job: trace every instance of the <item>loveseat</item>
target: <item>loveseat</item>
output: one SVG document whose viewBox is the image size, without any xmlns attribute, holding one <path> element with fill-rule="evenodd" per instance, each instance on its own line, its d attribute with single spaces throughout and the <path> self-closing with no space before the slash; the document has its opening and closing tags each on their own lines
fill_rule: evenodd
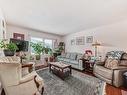
<svg viewBox="0 0 127 95">
<path fill-rule="evenodd" d="M 106 55 L 106 57 L 104 61 L 105 62 L 97 62 L 94 66 L 94 71 L 93 71 L 96 77 L 97 77 L 107 82 L 108 83 L 117 87 L 119 87 L 123 85 L 123 73 L 127 71 L 127 53 L 122 51 L 110 51 L 112 52 L 108 52 Z"/>
<path fill-rule="evenodd" d="M 60 61 L 66 64 L 70 64 L 73 68 L 81 70 L 84 70 L 83 63 L 83 56 L 85 55 L 78 53 L 65 53 L 59 56 L 57 56 L 57 61 Z"/>
</svg>

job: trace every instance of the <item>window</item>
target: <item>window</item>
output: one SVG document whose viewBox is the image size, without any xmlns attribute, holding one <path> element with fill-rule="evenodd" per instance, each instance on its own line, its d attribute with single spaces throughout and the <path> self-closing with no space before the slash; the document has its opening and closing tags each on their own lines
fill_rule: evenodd
<svg viewBox="0 0 127 95">
<path fill-rule="evenodd" d="M 35 43 L 42 42 L 43 44 L 43 40 L 44 39 L 40 38 L 31 37 L 31 42 Z M 34 54 L 35 54 L 35 52 L 33 48 L 31 46 L 31 53 Z"/>
<path fill-rule="evenodd" d="M 52 49 L 53 47 L 53 41 L 50 39 L 45 39 L 44 42 L 45 46 Z"/>
<path fill-rule="evenodd" d="M 49 48 L 53 49 L 53 40 L 51 39 L 46 39 L 34 37 L 31 37 L 31 42 L 36 43 L 40 42 L 44 43 L 44 46 Z M 34 54 L 35 54 L 35 52 L 31 46 L 31 53 Z"/>
<path fill-rule="evenodd" d="M 31 42 L 35 43 L 42 42 L 44 41 L 42 40 L 44 39 L 40 38 L 31 37 Z"/>
</svg>

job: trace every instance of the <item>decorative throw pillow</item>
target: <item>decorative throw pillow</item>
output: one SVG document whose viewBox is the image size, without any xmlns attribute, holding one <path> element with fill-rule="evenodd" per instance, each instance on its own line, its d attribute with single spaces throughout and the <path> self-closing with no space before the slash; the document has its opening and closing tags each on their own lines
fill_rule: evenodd
<svg viewBox="0 0 127 95">
<path fill-rule="evenodd" d="M 112 69 L 118 66 L 118 60 L 109 58 L 105 61 L 105 67 L 109 69 Z"/>
</svg>

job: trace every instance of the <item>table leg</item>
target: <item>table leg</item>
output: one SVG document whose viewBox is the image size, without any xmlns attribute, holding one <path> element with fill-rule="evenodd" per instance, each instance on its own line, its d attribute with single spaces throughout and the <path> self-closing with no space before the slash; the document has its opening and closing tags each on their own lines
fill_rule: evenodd
<svg viewBox="0 0 127 95">
<path fill-rule="evenodd" d="M 49 64 L 49 72 L 51 72 L 51 64 Z"/>
<path fill-rule="evenodd" d="M 70 69 L 70 74 L 72 74 L 71 66 L 69 67 Z"/>
<path fill-rule="evenodd" d="M 62 80 L 64 80 L 64 73 L 62 68 L 62 75 L 61 73 L 62 78 L 61 76 Z"/>
</svg>

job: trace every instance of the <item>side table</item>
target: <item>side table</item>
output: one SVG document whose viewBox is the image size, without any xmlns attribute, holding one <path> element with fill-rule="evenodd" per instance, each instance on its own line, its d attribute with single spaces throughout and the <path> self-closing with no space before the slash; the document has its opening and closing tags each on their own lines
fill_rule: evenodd
<svg viewBox="0 0 127 95">
<path fill-rule="evenodd" d="M 93 69 L 95 62 L 87 61 L 85 61 L 84 64 L 85 71 L 89 72 L 93 72 Z"/>
</svg>

